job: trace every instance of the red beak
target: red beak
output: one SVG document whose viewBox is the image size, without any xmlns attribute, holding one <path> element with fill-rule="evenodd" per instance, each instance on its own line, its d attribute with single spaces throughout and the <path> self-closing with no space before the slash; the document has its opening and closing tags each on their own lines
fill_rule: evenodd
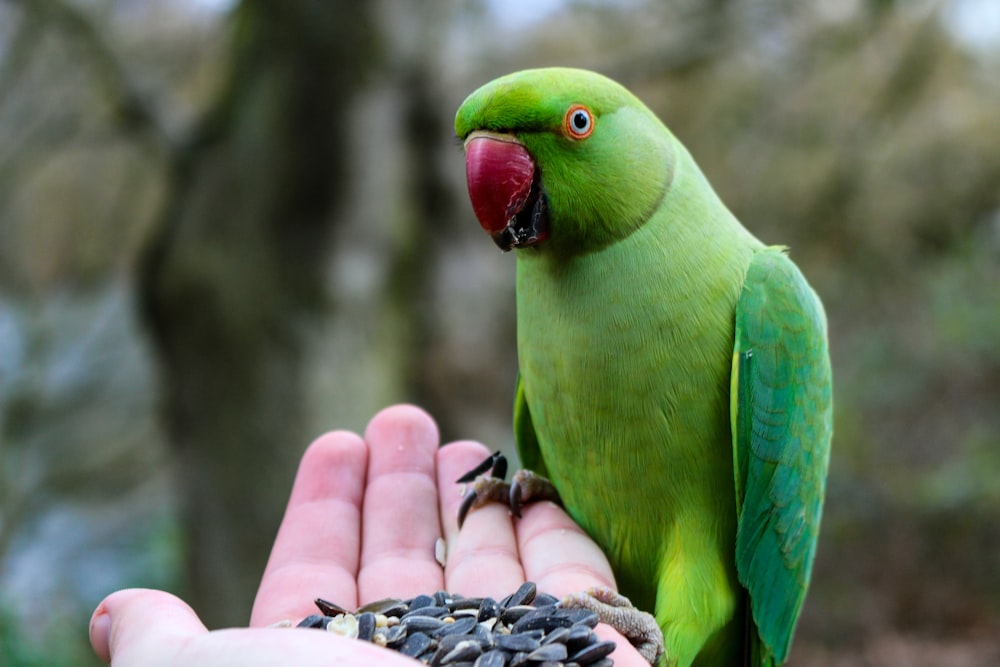
<svg viewBox="0 0 1000 667">
<path fill-rule="evenodd" d="M 512 138 L 483 134 L 473 136 L 466 144 L 466 170 L 469 193 L 473 209 L 481 225 L 502 249 L 508 250 L 512 247 L 533 244 L 547 237 L 547 230 L 544 199 L 538 191 L 535 164 L 524 146 Z M 518 216 L 527 210 L 531 203 L 531 216 Z"/>
</svg>

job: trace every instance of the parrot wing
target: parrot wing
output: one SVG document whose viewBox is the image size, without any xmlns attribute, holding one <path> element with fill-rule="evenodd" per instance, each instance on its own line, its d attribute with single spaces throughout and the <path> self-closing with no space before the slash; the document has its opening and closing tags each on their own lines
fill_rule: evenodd
<svg viewBox="0 0 1000 667">
<path fill-rule="evenodd" d="M 756 665 L 779 665 L 785 662 L 811 573 L 821 516 L 832 429 L 831 371 L 826 338 L 826 321 L 821 303 L 782 248 L 768 248 L 754 254 L 736 309 L 731 405 L 738 521 L 736 560 L 739 581 L 749 592 L 751 616 L 758 631 L 750 637 Z"/>
</svg>

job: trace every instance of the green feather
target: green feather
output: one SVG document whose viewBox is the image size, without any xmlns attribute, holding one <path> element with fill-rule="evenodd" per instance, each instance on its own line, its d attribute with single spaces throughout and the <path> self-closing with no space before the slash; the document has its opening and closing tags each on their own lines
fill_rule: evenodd
<svg viewBox="0 0 1000 667">
<path fill-rule="evenodd" d="M 752 615 L 758 630 L 762 653 L 779 664 L 785 661 L 810 577 L 822 510 L 832 426 L 831 372 L 826 341 L 826 320 L 820 303 L 797 268 L 779 248 L 757 253 L 748 271 L 736 312 L 736 339 L 734 349 L 733 404 L 738 407 L 733 416 L 734 444 L 739 510 L 736 559 L 740 580 L 749 591 Z"/>
</svg>

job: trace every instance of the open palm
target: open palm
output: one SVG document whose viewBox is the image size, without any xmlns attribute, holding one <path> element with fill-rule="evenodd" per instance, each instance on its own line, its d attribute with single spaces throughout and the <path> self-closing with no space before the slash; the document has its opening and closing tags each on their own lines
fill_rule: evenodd
<svg viewBox="0 0 1000 667">
<path fill-rule="evenodd" d="M 116 592 L 100 603 L 91 620 L 91 641 L 98 656 L 120 667 L 237 664 L 251 666 L 282 665 L 411 666 L 414 660 L 374 645 L 323 632 L 268 628 L 279 620 L 297 620 L 315 611 L 311 600 L 320 596 L 349 609 L 386 597 L 405 598 L 442 589 L 469 596 L 504 597 L 526 580 L 536 581 L 539 589 L 559 596 L 592 587 L 615 585 L 609 565 L 597 546 L 555 505 L 540 502 L 525 508 L 522 518 L 513 522 L 505 506 L 487 506 L 471 513 L 459 533 L 456 518 L 462 495 L 454 480 L 484 459 L 488 452 L 479 442 L 459 441 L 440 448 L 436 425 L 425 412 L 410 406 L 393 406 L 374 416 L 363 437 L 341 430 L 316 439 L 303 456 L 287 508 L 258 591 L 248 628 L 208 631 L 191 608 L 176 597 L 160 591 L 133 589 Z M 597 633 L 620 644 L 612 658 L 622 667 L 648 665 L 616 632 L 600 624 Z M 447 565 L 443 569 L 434 556 L 434 546 L 439 537 L 447 541 Z"/>
</svg>

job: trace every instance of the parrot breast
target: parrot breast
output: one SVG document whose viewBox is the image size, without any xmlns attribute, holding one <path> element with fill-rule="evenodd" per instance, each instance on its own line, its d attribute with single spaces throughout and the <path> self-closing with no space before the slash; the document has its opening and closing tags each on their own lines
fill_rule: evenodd
<svg viewBox="0 0 1000 667">
<path fill-rule="evenodd" d="M 548 238 L 547 206 L 539 182 L 534 162 L 525 147 L 511 136 L 480 132 L 473 132 L 465 144 L 467 181 L 470 198 L 476 217 L 498 246 L 505 251 L 515 247 L 532 245 Z"/>
</svg>

